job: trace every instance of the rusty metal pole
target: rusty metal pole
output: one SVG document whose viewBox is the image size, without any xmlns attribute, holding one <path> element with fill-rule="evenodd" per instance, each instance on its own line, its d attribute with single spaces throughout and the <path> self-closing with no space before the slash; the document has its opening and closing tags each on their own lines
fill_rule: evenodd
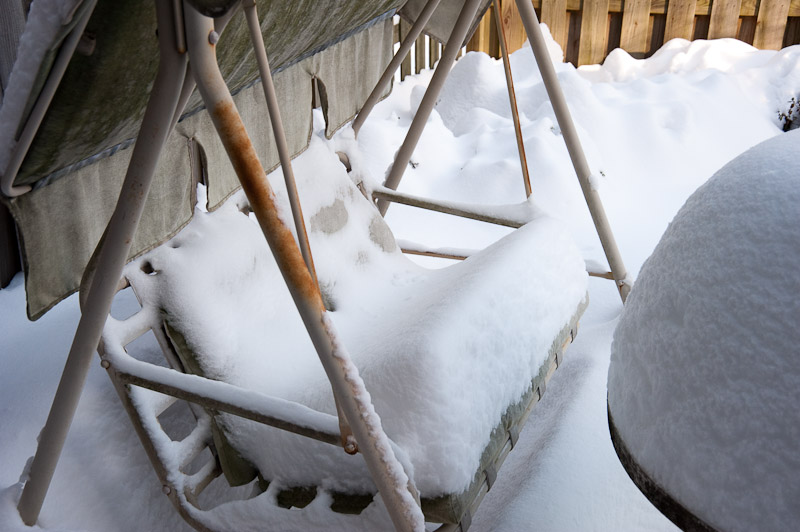
<svg viewBox="0 0 800 532">
<path fill-rule="evenodd" d="M 244 0 L 243 7 L 246 18 L 258 65 L 273 133 L 285 182 L 298 240 L 303 259 L 316 284 L 318 284 L 306 228 L 304 221 L 291 162 L 291 158 L 284 130 L 279 106 L 266 52 L 255 2 L 254 0 Z"/>
<path fill-rule="evenodd" d="M 399 150 L 384 182 L 384 186 L 395 191 L 400 182 L 438 97 L 457 55 L 460 50 L 482 0 L 466 0 L 446 44 L 442 55 L 410 126 L 403 144 Z M 381 214 L 384 216 L 390 204 L 387 200 L 378 200 L 377 205 Z"/>
<path fill-rule="evenodd" d="M 428 1 L 412 26 L 409 33 L 403 40 L 397 52 L 394 56 L 377 83 L 354 120 L 352 126 L 356 137 L 360 129 L 368 116 L 378 101 L 404 59 L 407 55 L 438 5 L 441 0 L 428 0 Z"/>
<path fill-rule="evenodd" d="M 598 192 L 590 184 L 590 170 L 575 127 L 546 46 L 538 20 L 530 0 L 516 0 L 519 12 L 546 89 L 553 108 L 588 207 L 623 302 L 624 303 L 631 288 L 626 269 L 623 262 Z"/>
<path fill-rule="evenodd" d="M 203 16 L 186 3 L 184 9 L 187 32 L 187 47 L 201 96 L 275 258 L 326 373 L 350 425 L 370 473 L 382 497 L 395 527 L 399 530 L 424 531 L 424 516 L 409 488 L 409 479 L 395 455 L 357 370 L 340 340 L 324 307 L 319 290 L 304 262 L 298 246 L 290 230 L 279 217 L 275 197 L 216 61 L 216 39 L 212 19 Z"/>
<path fill-rule="evenodd" d="M 500 10 L 498 0 L 492 1 L 499 42 L 503 63 L 511 110 L 522 173 L 526 197 L 530 197 L 532 192 L 527 161 L 525 151 L 516 97 L 511 70 L 510 59 L 508 53 L 504 27 Z"/>
<path fill-rule="evenodd" d="M 169 133 L 186 70 L 186 57 L 176 52 L 172 9 L 168 2 L 156 2 L 159 32 L 160 59 L 158 71 L 116 207 L 107 228 L 107 237 L 102 243 L 98 258 L 97 269 L 92 281 L 70 351 L 45 425 L 41 433 L 38 447 L 32 463 L 29 476 L 18 504 L 18 509 L 23 522 L 32 527 L 36 523 L 77 407 L 93 354 L 97 347 L 140 218 L 161 151 Z"/>
</svg>

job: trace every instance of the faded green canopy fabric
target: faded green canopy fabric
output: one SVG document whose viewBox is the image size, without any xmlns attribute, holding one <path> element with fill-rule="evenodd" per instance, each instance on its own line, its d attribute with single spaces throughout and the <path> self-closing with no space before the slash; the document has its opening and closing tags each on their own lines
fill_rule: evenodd
<svg viewBox="0 0 800 532">
<path fill-rule="evenodd" d="M 88 23 L 86 34 L 95 38 L 94 51 L 88 56 L 75 53 L 14 183 L 34 185 L 34 191 L 6 201 L 19 228 L 28 297 L 28 316 L 34 320 L 78 288 L 83 272 L 113 211 L 156 71 L 158 59 L 154 6 L 150 0 L 131 2 L 100 2 Z M 265 42 L 270 57 L 291 154 L 296 155 L 305 150 L 311 133 L 312 81 L 317 79 L 326 93 L 325 113 L 328 136 L 354 117 L 392 56 L 392 13 L 400 2 L 383 0 L 375 2 L 335 2 L 321 11 L 315 1 L 283 2 L 260 9 Z M 200 97 L 195 94 L 163 151 L 141 223 L 131 250 L 131 259 L 170 238 L 191 219 L 198 176 L 207 175 L 209 206 L 212 210 L 240 186 L 207 113 L 200 111 Z M 224 31 L 217 48 L 220 65 L 265 168 L 274 170 L 279 161 L 244 17 L 237 12 Z"/>
<path fill-rule="evenodd" d="M 29 318 L 36 319 L 79 287 L 82 275 L 113 211 L 145 109 L 158 63 L 154 0 L 98 1 L 40 126 L 14 178 L 14 186 L 32 185 L 33 191 L 14 198 L 3 198 L 18 225 L 23 259 Z M 320 88 L 328 138 L 356 115 L 393 55 L 392 18 L 399 8 L 403 18 L 414 21 L 425 2 L 418 0 L 350 0 L 278 2 L 263 0 L 257 2 L 266 49 L 269 56 L 290 151 L 294 157 L 306 149 L 311 133 L 312 94 L 314 83 Z M 213 209 L 240 187 L 237 178 L 196 90 L 164 149 L 129 259 L 141 254 L 174 236 L 193 216 L 195 184 L 202 179 L 207 184 L 209 208 Z M 273 170 L 279 163 L 245 19 L 237 5 L 217 45 L 218 62 L 265 168 Z M 39 67 L 19 124 L 3 124 L 3 128 L 14 127 L 18 138 L 64 41 L 92 2 L 78 0 L 56 33 Z M 443 0 L 425 31 L 445 42 L 464 0 Z M 473 32 L 480 18 L 473 20 Z"/>
</svg>

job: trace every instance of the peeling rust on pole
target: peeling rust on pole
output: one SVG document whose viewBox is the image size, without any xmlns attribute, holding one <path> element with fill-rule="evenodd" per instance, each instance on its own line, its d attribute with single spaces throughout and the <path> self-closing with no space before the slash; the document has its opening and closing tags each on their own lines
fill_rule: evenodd
<svg viewBox="0 0 800 532">
<path fill-rule="evenodd" d="M 235 171 L 250 202 L 255 215 L 261 225 L 280 268 L 292 288 L 298 291 L 301 298 L 321 311 L 325 309 L 320 293 L 304 262 L 298 246 L 291 231 L 279 217 L 274 194 L 236 108 L 231 101 L 223 101 L 210 109 L 211 114 Z"/>
</svg>

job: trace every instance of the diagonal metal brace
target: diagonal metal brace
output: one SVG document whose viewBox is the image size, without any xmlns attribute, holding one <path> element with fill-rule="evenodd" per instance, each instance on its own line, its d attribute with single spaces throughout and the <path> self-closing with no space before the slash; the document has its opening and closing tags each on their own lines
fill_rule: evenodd
<svg viewBox="0 0 800 532">
<path fill-rule="evenodd" d="M 314 346 L 353 432 L 368 469 L 382 497 L 395 527 L 399 530 L 424 530 L 424 516 L 408 486 L 409 478 L 394 453 L 357 370 L 338 336 L 323 304 L 320 292 L 303 260 L 302 255 L 291 231 L 279 216 L 274 194 L 268 182 L 262 165 L 249 137 L 216 61 L 216 39 L 210 37 L 214 30 L 213 21 L 185 4 L 184 11 L 186 22 L 188 52 L 199 90 L 214 125 L 260 225 Z"/>
</svg>

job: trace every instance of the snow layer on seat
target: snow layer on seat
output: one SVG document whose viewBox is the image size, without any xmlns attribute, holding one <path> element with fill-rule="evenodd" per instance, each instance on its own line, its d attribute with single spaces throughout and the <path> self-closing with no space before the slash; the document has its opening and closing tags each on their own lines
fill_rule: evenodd
<svg viewBox="0 0 800 532">
<path fill-rule="evenodd" d="M 491 432 L 509 405 L 519 400 L 544 361 L 554 338 L 574 314 L 587 291 L 584 262 L 572 241 L 556 221 L 542 216 L 466 261 L 441 270 L 427 270 L 409 261 L 400 251 L 383 220 L 353 184 L 330 146 L 314 137 L 315 168 L 325 167 L 324 175 L 310 172 L 299 163 L 295 168 L 319 280 L 334 321 L 365 382 L 387 434 L 407 453 L 418 488 L 424 496 L 463 492 L 471 482 Z M 334 415 L 335 410 L 329 384 L 255 220 L 241 213 L 239 196 L 212 214 L 199 215 L 178 237 L 128 267 L 137 295 L 162 307 L 167 322 L 185 337 L 207 376 L 288 399 Z M 229 416 L 220 419 L 234 446 L 268 478 L 289 486 L 318 485 L 331 489 L 359 493 L 375 492 L 361 456 L 347 456 L 341 449 Z"/>
</svg>

